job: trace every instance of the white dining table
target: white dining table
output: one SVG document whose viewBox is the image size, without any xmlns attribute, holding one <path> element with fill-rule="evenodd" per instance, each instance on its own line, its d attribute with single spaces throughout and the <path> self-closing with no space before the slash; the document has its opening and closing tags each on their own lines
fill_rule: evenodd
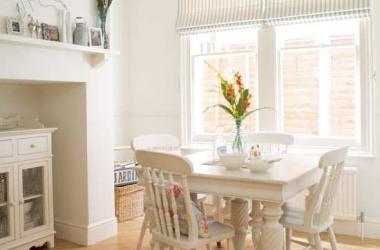
<svg viewBox="0 0 380 250">
<path fill-rule="evenodd" d="M 248 226 L 248 201 L 253 201 L 253 210 L 251 214 L 252 238 L 255 249 L 266 250 L 283 250 L 284 244 L 284 230 L 279 221 L 283 213 L 282 205 L 291 198 L 316 184 L 319 180 L 320 172 L 318 165 L 319 156 L 295 155 L 289 154 L 285 155 L 281 155 L 281 160 L 277 162 L 266 173 L 254 173 L 247 169 L 242 168 L 238 170 L 228 170 L 219 164 L 209 163 L 212 156 L 209 151 L 200 153 L 190 154 L 186 156 L 191 162 L 193 166 L 193 174 L 188 177 L 188 182 L 191 192 L 217 195 L 234 198 L 231 203 L 231 224 L 235 229 L 234 246 L 235 250 L 242 250 L 246 239 Z M 263 207 L 262 212 L 260 209 L 261 203 Z"/>
</svg>

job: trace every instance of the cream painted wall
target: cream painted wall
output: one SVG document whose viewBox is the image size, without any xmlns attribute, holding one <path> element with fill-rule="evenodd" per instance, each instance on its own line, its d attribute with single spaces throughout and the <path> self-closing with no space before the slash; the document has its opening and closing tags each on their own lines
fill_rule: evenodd
<svg viewBox="0 0 380 250">
<path fill-rule="evenodd" d="M 0 43 L 0 80 L 7 79 L 27 83 L 31 80 L 51 86 L 50 90 L 45 88 L 39 97 L 41 102 L 39 107 L 40 115 L 47 125 L 61 128 L 53 137 L 53 141 L 61 143 L 53 148 L 55 156 L 54 161 L 54 189 L 55 223 L 57 235 L 62 238 L 86 245 L 94 243 L 116 234 L 116 222 L 114 214 L 113 167 L 113 156 L 112 152 L 113 142 L 112 95 L 111 64 L 107 62 L 95 68 L 91 66 L 89 57 L 79 52 L 15 46 Z M 78 15 L 85 16 L 92 25 L 95 20 L 96 1 L 90 0 L 65 0 L 74 16 Z M 0 5 L 0 22 L 4 21 L 4 16 L 12 16 L 14 0 L 1 0 Z M 54 24 L 54 10 L 38 8 L 37 0 L 32 0 L 36 7 L 36 13 L 41 13 L 41 20 Z M 63 89 L 54 84 L 69 82 L 83 87 Z"/>
<path fill-rule="evenodd" d="M 124 69 L 127 75 L 123 80 L 123 88 L 116 88 L 114 92 L 120 92 L 115 101 L 116 105 L 115 116 L 116 125 L 115 146 L 127 145 L 132 137 L 143 133 L 160 132 L 167 132 L 179 135 L 180 127 L 180 97 L 178 88 L 179 68 L 179 38 L 174 30 L 177 11 L 176 0 L 163 1 L 145 0 L 128 0 L 125 11 L 127 40 L 127 62 Z M 349 158 L 347 165 L 357 167 L 359 171 L 358 202 L 358 211 L 364 211 L 369 227 L 380 228 L 380 190 L 379 186 L 380 180 L 380 109 L 376 108 L 374 120 L 376 120 L 375 127 L 376 156 L 372 158 Z M 380 73 L 380 1 L 373 1 L 374 6 L 373 21 L 373 36 L 375 67 L 376 71 Z M 376 103 L 376 107 L 380 107 L 380 92 L 379 83 L 375 82 Z M 380 238 L 380 229 L 370 236 Z"/>
<path fill-rule="evenodd" d="M 179 38 L 174 28 L 177 8 L 175 0 L 164 1 L 144 0 L 127 0 L 123 1 L 115 1 L 114 11 L 118 5 L 123 5 L 115 11 L 120 15 L 113 14 L 114 20 L 123 34 L 123 44 L 118 46 L 124 47 L 122 56 L 123 64 L 122 68 L 117 71 L 124 75 L 121 80 L 115 82 L 115 108 L 114 112 L 115 124 L 115 146 L 129 145 L 130 140 L 133 136 L 146 133 L 165 132 L 180 135 L 180 102 L 179 79 Z"/>
<path fill-rule="evenodd" d="M 2 83 L 4 84 L 0 84 L 0 101 L 1 99 L 0 108 L 0 116 L 14 115 L 16 114 L 20 115 L 24 117 L 29 117 L 33 118 L 39 116 L 39 112 L 38 105 L 39 107 L 38 98 L 38 91 L 31 86 L 27 87 L 23 85 L 15 84 L 6 84 Z"/>
</svg>

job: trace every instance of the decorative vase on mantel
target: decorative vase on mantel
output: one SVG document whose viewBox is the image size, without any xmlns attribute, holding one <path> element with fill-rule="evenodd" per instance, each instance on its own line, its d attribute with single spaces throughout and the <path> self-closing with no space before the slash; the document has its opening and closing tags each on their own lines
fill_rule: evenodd
<svg viewBox="0 0 380 250">
<path fill-rule="evenodd" d="M 109 35 L 107 31 L 107 21 L 108 9 L 101 9 L 103 10 L 98 10 L 98 18 L 100 23 L 100 27 L 102 31 L 103 41 L 104 44 L 103 45 L 105 49 L 110 49 L 110 44 Z"/>
<path fill-rule="evenodd" d="M 103 40 L 104 46 L 102 46 L 106 49 L 110 49 L 110 39 L 109 34 L 107 31 L 107 18 L 110 6 L 111 6 L 113 0 L 97 0 L 98 6 L 98 19 L 100 27 L 102 31 Z"/>
</svg>

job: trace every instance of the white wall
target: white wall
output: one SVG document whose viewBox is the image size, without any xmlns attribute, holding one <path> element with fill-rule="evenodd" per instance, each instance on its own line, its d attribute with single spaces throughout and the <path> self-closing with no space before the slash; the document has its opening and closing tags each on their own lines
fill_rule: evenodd
<svg viewBox="0 0 380 250">
<path fill-rule="evenodd" d="M 121 46 L 126 46 L 122 56 L 124 63 L 121 71 L 124 76 L 121 81 L 116 82 L 115 89 L 115 109 L 114 113 L 115 121 L 115 146 L 129 145 L 130 140 L 133 136 L 146 133 L 165 132 L 180 135 L 180 102 L 179 79 L 179 38 L 175 30 L 176 14 L 177 9 L 176 0 L 163 1 L 147 0 L 128 0 L 126 1 L 115 1 L 115 6 L 123 2 L 124 8 L 116 10 L 121 15 L 120 19 L 123 33 L 125 32 L 126 42 Z"/>
<path fill-rule="evenodd" d="M 85 245 L 91 244 L 116 234 L 116 222 L 114 214 L 113 163 L 112 151 L 113 143 L 112 92 L 111 69 L 109 62 L 95 68 L 91 66 L 90 58 L 80 52 L 16 46 L 4 44 L 0 44 L 0 80 L 8 79 L 27 83 L 30 79 L 35 83 L 44 83 L 48 85 L 68 82 L 82 86 L 77 88 L 60 89 L 55 86 L 41 94 L 40 116 L 50 126 L 56 126 L 62 130 L 53 135 L 53 142 L 61 143 L 53 148 L 55 156 L 53 164 L 54 172 L 53 180 L 54 185 L 55 225 L 58 236 Z M 92 26 L 95 19 L 96 0 L 65 0 L 74 16 L 85 16 Z M 38 0 L 32 0 L 36 9 L 35 15 L 39 15 L 39 19 L 52 24 L 56 21 L 53 9 L 42 9 L 37 5 Z M 14 0 L 1 0 L 0 5 L 0 21 L 3 21 L 5 16 L 11 16 L 15 15 Z M 74 121 L 70 119 L 79 119 Z"/>
<path fill-rule="evenodd" d="M 124 88 L 118 88 L 114 91 L 122 93 L 115 101 L 117 105 L 115 113 L 116 129 L 116 146 L 128 144 L 130 139 L 138 134 L 154 132 L 167 132 L 179 135 L 180 127 L 180 99 L 178 86 L 179 70 L 179 38 L 174 30 L 177 11 L 176 0 L 163 1 L 145 0 L 128 0 L 126 12 L 127 32 L 128 36 L 127 43 L 127 63 L 125 67 L 127 77 L 122 79 Z M 379 186 L 380 180 L 380 108 L 376 109 L 375 124 L 376 158 L 350 158 L 346 165 L 357 167 L 359 171 L 358 210 L 364 212 L 368 223 L 368 228 L 380 228 L 380 190 Z M 380 1 L 374 1 L 373 28 L 375 67 L 376 71 L 380 73 Z M 376 107 L 380 107 L 380 90 L 379 83 L 375 83 L 376 87 Z M 380 230 L 368 234 L 368 236 L 380 238 Z"/>
</svg>

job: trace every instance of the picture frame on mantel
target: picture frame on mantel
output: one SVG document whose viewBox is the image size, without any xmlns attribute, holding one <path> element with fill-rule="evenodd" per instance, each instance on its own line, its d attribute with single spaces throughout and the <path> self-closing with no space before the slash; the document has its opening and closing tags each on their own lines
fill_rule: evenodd
<svg viewBox="0 0 380 250">
<path fill-rule="evenodd" d="M 89 45 L 90 47 L 94 47 L 103 48 L 104 41 L 103 40 L 102 30 L 99 28 L 94 27 L 90 27 L 89 30 Z"/>
<path fill-rule="evenodd" d="M 6 19 L 7 33 L 13 35 L 18 35 L 22 36 L 24 33 L 24 25 L 21 19 L 12 17 L 9 17 Z"/>
</svg>

